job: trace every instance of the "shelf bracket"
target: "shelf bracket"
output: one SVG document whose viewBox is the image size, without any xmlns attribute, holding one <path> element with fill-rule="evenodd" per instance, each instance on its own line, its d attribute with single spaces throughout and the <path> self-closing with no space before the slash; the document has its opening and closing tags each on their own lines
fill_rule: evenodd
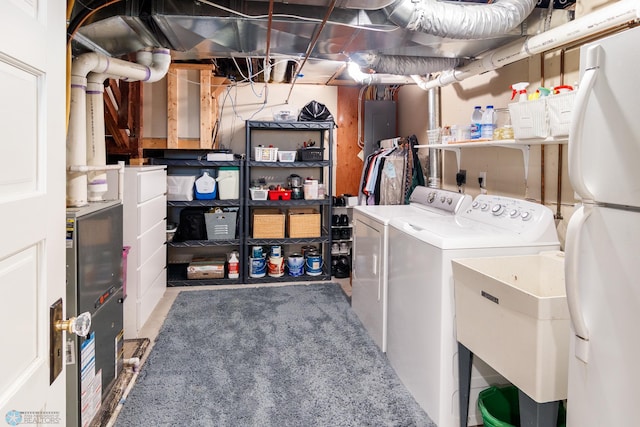
<svg viewBox="0 0 640 427">
<path fill-rule="evenodd" d="M 454 152 L 456 157 L 457 171 L 458 172 L 460 171 L 461 163 L 461 148 L 459 147 L 441 147 L 442 150 Z"/>
<path fill-rule="evenodd" d="M 495 144 L 495 146 L 499 146 L 501 147 L 520 150 L 522 153 L 524 164 L 524 176 L 526 182 L 528 179 L 529 166 L 530 150 L 531 144 L 521 145 L 512 145 L 514 144 L 505 145 Z"/>
</svg>

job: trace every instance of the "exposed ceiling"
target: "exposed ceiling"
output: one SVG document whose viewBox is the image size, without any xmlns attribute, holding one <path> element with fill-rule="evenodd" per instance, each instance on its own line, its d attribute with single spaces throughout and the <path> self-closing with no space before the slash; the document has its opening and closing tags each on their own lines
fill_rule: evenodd
<svg viewBox="0 0 640 427">
<path fill-rule="evenodd" d="M 267 0 L 234 0 L 220 1 L 196 0 L 121 0 L 104 7 L 94 7 L 101 2 L 76 1 L 70 25 L 74 55 L 94 50 L 116 58 L 149 47 L 163 47 L 171 49 L 172 60 L 183 62 L 211 62 L 217 64 L 217 73 L 240 81 L 250 71 L 257 75 L 256 80 L 262 79 L 261 71 L 267 54 L 271 64 L 279 63 L 283 68 L 274 67 L 271 77 L 277 81 L 291 81 L 298 69 L 296 84 L 353 84 L 346 74 L 346 62 L 351 56 L 380 55 L 392 57 L 457 59 L 462 62 L 481 57 L 483 53 L 521 38 L 567 22 L 572 18 L 572 12 L 566 9 L 567 3 L 536 8 L 523 23 L 507 33 L 483 39 L 463 40 L 436 36 L 419 31 L 411 31 L 396 24 L 389 19 L 389 9 L 397 0 L 276 0 L 271 3 Z M 390 82 L 411 83 L 411 79 L 400 74 L 388 77 Z M 88 9 L 98 9 L 94 14 Z"/>
</svg>

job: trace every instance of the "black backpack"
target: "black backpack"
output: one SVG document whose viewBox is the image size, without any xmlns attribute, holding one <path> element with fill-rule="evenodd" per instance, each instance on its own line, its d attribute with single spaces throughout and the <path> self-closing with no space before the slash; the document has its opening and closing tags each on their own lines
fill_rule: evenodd
<svg viewBox="0 0 640 427">
<path fill-rule="evenodd" d="M 299 114 L 298 121 L 334 121 L 333 116 L 325 105 L 314 100 L 305 105 L 301 110 Z"/>
<path fill-rule="evenodd" d="M 187 207 L 181 210 L 179 224 L 174 236 L 173 241 L 177 242 L 181 242 L 189 240 L 207 240 L 207 234 L 204 213 L 207 209 L 190 207 Z"/>
</svg>

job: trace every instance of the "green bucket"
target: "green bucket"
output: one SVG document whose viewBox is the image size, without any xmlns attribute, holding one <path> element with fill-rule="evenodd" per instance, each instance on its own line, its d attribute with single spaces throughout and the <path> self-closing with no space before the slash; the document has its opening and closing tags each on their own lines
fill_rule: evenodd
<svg viewBox="0 0 640 427">
<path fill-rule="evenodd" d="M 514 386 L 508 386 L 500 387 L 492 386 L 480 392 L 478 398 L 478 406 L 482 416 L 485 427 L 520 427 L 520 420 L 518 396 L 518 389 Z M 557 427 L 565 427 L 566 421 L 566 414 L 564 405 L 560 404 L 559 407 Z"/>
</svg>

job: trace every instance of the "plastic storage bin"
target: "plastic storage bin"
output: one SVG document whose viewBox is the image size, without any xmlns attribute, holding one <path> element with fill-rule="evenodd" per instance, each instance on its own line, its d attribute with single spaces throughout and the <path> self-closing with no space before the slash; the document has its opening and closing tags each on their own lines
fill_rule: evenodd
<svg viewBox="0 0 640 427">
<path fill-rule="evenodd" d="M 294 162 L 296 159 L 297 152 L 295 151 L 278 151 L 277 155 L 278 159 L 278 161 L 283 162 Z"/>
<path fill-rule="evenodd" d="M 518 388 L 514 386 L 508 386 L 500 387 L 492 386 L 480 392 L 478 396 L 478 405 L 483 421 L 485 427 L 520 427 L 520 417 L 518 395 Z M 566 423 L 566 413 L 563 405 L 561 403 L 559 406 L 557 427 L 564 427 Z"/>
<path fill-rule="evenodd" d="M 219 167 L 217 181 L 219 198 L 220 200 L 237 199 L 239 198 L 239 167 L 232 167 L 224 166 L 226 167 Z"/>
<path fill-rule="evenodd" d="M 269 190 L 265 189 L 258 189 L 250 188 L 250 194 L 251 200 L 267 200 Z"/>
<path fill-rule="evenodd" d="M 298 154 L 298 158 L 302 161 L 322 161 L 324 154 L 323 152 L 324 148 L 320 147 L 309 147 L 307 148 L 302 148 L 297 150 Z"/>
</svg>

